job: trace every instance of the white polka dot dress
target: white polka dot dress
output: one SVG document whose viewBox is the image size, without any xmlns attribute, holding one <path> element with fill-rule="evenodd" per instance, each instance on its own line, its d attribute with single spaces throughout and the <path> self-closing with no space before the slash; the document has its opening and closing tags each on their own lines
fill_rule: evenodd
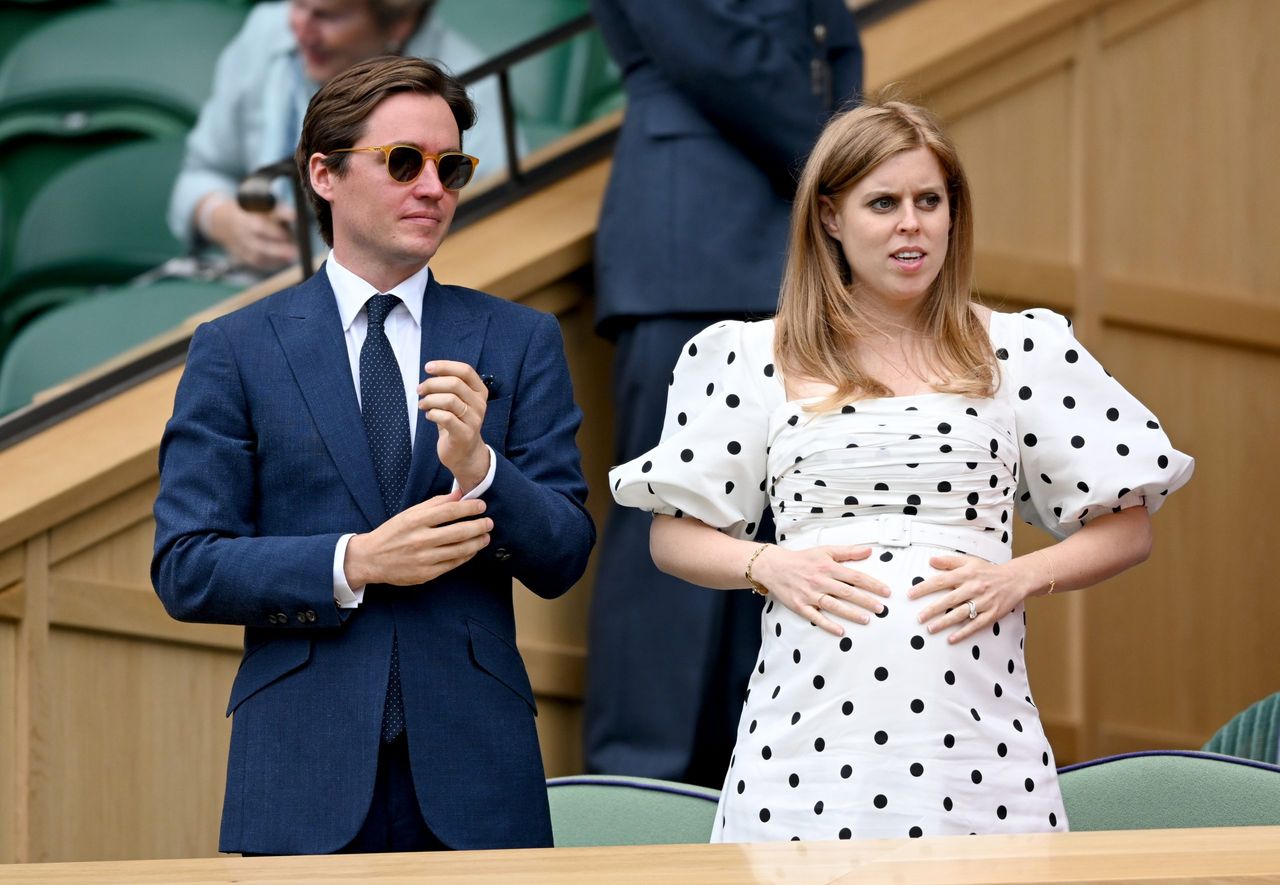
<svg viewBox="0 0 1280 885">
<path fill-rule="evenodd" d="M 765 505 L 772 504 L 782 547 L 867 543 L 871 558 L 851 565 L 891 585 L 886 611 L 867 625 L 847 624 L 845 638 L 830 635 L 771 600 L 762 614 L 762 646 L 751 679 L 712 841 L 872 838 L 1066 830 L 1053 758 L 1032 699 L 1024 664 L 1025 614 L 1021 606 L 980 635 L 955 645 L 924 631 L 915 616 L 930 600 L 906 600 L 907 588 L 934 573 L 927 560 L 941 551 L 958 550 L 998 562 L 1009 559 L 1013 512 L 1063 538 L 1095 516 L 1142 503 L 1153 511 L 1192 474 L 1193 460 L 1174 449 L 1152 414 L 1110 377 L 1073 337 L 1068 320 L 1047 310 L 992 315 L 990 333 L 1003 379 L 995 397 L 983 400 L 942 393 L 865 400 L 820 414 L 788 401 L 772 356 L 773 321 L 717 324 L 689 341 L 673 374 L 661 445 L 611 472 L 614 495 L 620 503 L 670 515 L 691 515 L 738 538 L 752 538 Z"/>
</svg>

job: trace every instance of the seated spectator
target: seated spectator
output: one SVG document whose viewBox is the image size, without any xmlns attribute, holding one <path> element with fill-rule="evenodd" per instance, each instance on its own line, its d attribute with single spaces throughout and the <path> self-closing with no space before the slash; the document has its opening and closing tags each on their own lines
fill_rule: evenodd
<svg viewBox="0 0 1280 885">
<path fill-rule="evenodd" d="M 211 94 L 189 136 L 184 160 L 171 197 L 168 218 L 171 231 L 194 251 L 222 250 L 234 266 L 261 274 L 278 270 L 298 260 L 291 227 L 295 216 L 292 191 L 285 179 L 276 182 L 277 208 L 269 213 L 248 213 L 239 207 L 234 196 L 239 181 L 254 170 L 292 156 L 308 101 L 322 84 L 357 62 L 383 54 L 400 54 L 438 60 L 458 74 L 485 61 L 481 52 L 430 15 L 434 0 L 280 0 L 255 4 L 240 32 L 219 57 Z M 505 168 L 497 80 L 491 77 L 470 91 L 478 112 L 477 125 L 467 133 L 464 149 L 480 159 L 479 176 Z"/>
</svg>

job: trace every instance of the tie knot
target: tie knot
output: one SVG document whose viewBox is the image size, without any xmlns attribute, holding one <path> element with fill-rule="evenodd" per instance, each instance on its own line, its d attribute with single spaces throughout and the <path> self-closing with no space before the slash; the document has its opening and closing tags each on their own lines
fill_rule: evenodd
<svg viewBox="0 0 1280 885">
<path fill-rule="evenodd" d="M 371 327 L 383 325 L 387 316 L 399 300 L 396 296 L 389 294 L 376 294 L 367 301 L 366 307 L 368 322 Z"/>
</svg>

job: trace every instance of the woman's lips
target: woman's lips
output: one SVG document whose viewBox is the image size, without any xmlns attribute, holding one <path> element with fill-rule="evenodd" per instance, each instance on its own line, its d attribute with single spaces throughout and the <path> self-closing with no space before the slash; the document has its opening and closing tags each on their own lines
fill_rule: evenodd
<svg viewBox="0 0 1280 885">
<path fill-rule="evenodd" d="M 923 265 L 926 254 L 924 251 L 917 249 L 900 249 L 890 256 L 891 259 L 899 269 L 908 272 L 918 271 Z"/>
</svg>

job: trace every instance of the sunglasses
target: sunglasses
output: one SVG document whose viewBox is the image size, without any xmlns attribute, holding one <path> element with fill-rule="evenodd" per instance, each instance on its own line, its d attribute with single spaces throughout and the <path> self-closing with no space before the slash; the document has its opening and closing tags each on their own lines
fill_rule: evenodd
<svg viewBox="0 0 1280 885">
<path fill-rule="evenodd" d="M 476 157 L 457 151 L 447 151 L 429 154 L 412 145 L 397 144 L 393 145 L 340 149 L 333 150 L 328 153 L 379 152 L 384 155 L 387 173 L 395 181 L 406 184 L 414 183 L 421 175 L 428 160 L 435 161 L 437 168 L 437 173 L 443 187 L 450 190 L 458 190 L 465 186 L 472 178 L 479 161 Z"/>
</svg>

